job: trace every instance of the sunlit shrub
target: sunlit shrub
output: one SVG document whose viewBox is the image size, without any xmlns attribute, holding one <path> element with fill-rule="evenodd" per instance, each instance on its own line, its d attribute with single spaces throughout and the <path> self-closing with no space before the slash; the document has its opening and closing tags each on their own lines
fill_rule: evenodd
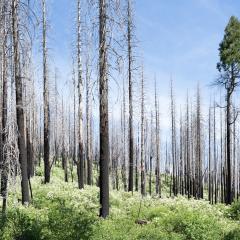
<svg viewBox="0 0 240 240">
<path fill-rule="evenodd" d="M 236 220 L 240 220 L 240 201 L 234 201 L 230 207 L 228 211 L 228 216 L 233 219 Z"/>
<path fill-rule="evenodd" d="M 231 231 L 225 236 L 224 240 L 239 240 L 240 238 L 240 228 L 235 228 L 235 229 Z"/>
<path fill-rule="evenodd" d="M 168 240 L 222 240 L 239 239 L 239 229 L 236 221 L 231 219 L 238 219 L 238 203 L 235 203 L 231 208 L 222 204 L 216 205 L 210 205 L 207 201 L 201 200 L 188 199 L 184 197 L 168 198 L 164 197 L 161 199 L 157 196 L 152 197 L 148 196 L 142 198 L 140 194 L 120 191 L 119 192 L 111 190 L 110 197 L 111 215 L 105 220 L 99 218 L 99 188 L 86 186 L 83 190 L 79 190 L 76 182 L 64 183 L 62 169 L 55 167 L 53 173 L 50 184 L 42 184 L 42 176 L 40 174 L 32 179 L 33 197 L 33 201 L 29 207 L 23 207 L 17 199 L 21 196 L 18 188 L 16 193 L 10 191 L 7 214 L 5 218 L 0 215 L 0 239 L 7 240 L 66 240 L 83 240 L 87 239 L 96 240 L 146 240 L 151 239 L 155 240 L 159 239 Z M 141 224 L 135 223 L 137 219 L 144 220 L 146 224 Z"/>
</svg>

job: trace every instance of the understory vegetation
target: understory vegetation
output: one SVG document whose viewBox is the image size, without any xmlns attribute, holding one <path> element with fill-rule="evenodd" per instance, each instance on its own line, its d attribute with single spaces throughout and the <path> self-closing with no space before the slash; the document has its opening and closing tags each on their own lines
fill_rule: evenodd
<svg viewBox="0 0 240 240">
<path fill-rule="evenodd" d="M 52 180 L 50 184 L 42 184 L 42 170 L 37 170 L 37 175 L 32 180 L 33 198 L 32 203 L 27 207 L 23 207 L 19 199 L 20 192 L 14 192 L 12 187 L 9 193 L 8 210 L 6 216 L 1 216 L 0 239 L 7 240 L 34 240 L 43 239 L 50 240 L 107 239 L 112 240 L 119 239 L 152 239 L 195 240 L 236 240 L 240 239 L 240 229 L 239 225 L 240 215 L 240 203 L 236 202 L 230 207 L 222 204 L 212 205 L 204 200 L 200 200 L 188 199 L 184 197 L 169 198 L 165 197 L 161 199 L 155 196 L 146 196 L 143 199 L 139 193 L 133 193 L 111 190 L 110 195 L 110 201 L 111 215 L 105 220 L 99 218 L 99 192 L 98 188 L 89 186 L 82 190 L 78 189 L 75 183 L 65 183 L 61 168 L 54 168 Z"/>
</svg>

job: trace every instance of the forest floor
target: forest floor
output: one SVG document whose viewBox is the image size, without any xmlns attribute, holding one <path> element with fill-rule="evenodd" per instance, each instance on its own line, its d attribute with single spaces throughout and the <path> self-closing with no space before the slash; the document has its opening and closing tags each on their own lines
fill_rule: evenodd
<svg viewBox="0 0 240 240">
<path fill-rule="evenodd" d="M 220 204 L 214 205 L 210 205 L 207 201 L 190 199 L 183 197 L 169 198 L 165 197 L 161 198 L 148 196 L 143 198 L 137 193 L 132 194 L 127 192 L 111 190 L 110 197 L 110 216 L 105 220 L 98 218 L 99 206 L 99 191 L 97 187 L 92 187 L 86 186 L 84 190 L 77 189 L 77 185 L 71 182 L 65 183 L 63 179 L 63 173 L 61 169 L 55 168 L 51 179 L 51 183 L 46 185 L 42 184 L 42 169 L 37 170 L 37 175 L 32 179 L 33 199 L 31 205 L 27 207 L 23 207 L 18 199 L 21 194 L 11 186 L 9 191 L 8 208 L 7 215 L 4 217 L 0 215 L 0 239 L 7 240 L 38 240 L 42 239 L 51 240 L 69 240 L 92 239 L 99 240 L 103 239 L 116 240 L 148 239 L 177 240 L 240 240 L 240 202 L 236 203 L 231 207 Z"/>
</svg>

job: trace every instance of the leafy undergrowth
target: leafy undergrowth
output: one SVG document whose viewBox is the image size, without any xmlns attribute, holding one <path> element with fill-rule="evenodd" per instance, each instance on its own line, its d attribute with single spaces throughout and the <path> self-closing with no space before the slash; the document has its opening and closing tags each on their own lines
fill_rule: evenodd
<svg viewBox="0 0 240 240">
<path fill-rule="evenodd" d="M 60 176 L 62 171 L 57 170 L 51 180 L 51 184 L 43 185 L 41 176 L 37 176 L 32 179 L 33 195 L 33 203 L 28 207 L 23 207 L 17 200 L 16 194 L 10 194 L 7 216 L 4 219 L 1 215 L 0 232 L 0 239 L 9 240 L 37 240 L 41 239 L 52 240 L 104 239 L 115 240 L 147 239 L 180 240 L 240 240 L 240 229 L 238 220 L 240 219 L 240 203 L 235 203 L 232 208 L 221 205 L 212 206 L 205 201 L 189 200 L 183 197 L 179 197 L 174 199 L 168 198 L 160 199 L 156 197 L 145 197 L 143 200 L 140 195 L 123 192 L 111 191 L 111 214 L 107 220 L 99 219 L 98 214 L 99 204 L 98 202 L 99 192 L 97 187 L 87 187 L 83 190 L 78 190 L 76 185 L 72 183 L 65 183 Z M 136 224 L 136 219 L 142 219 L 147 224 Z M 138 212 L 141 204 L 140 214 Z"/>
</svg>

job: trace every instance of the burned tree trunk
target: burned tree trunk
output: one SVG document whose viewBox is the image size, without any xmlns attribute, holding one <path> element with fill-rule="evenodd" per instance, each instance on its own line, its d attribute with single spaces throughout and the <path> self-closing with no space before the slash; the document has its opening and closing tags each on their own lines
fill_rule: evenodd
<svg viewBox="0 0 240 240">
<path fill-rule="evenodd" d="M 100 103 L 99 107 L 100 117 L 100 175 L 99 179 L 100 191 L 100 217 L 106 218 L 109 214 L 109 132 L 108 109 L 108 91 L 107 60 L 107 22 L 106 24 L 107 18 L 107 0 L 99 0 L 99 91 Z"/>
<path fill-rule="evenodd" d="M 200 91 L 198 86 L 197 93 L 197 97 L 196 122 L 196 163 L 195 163 L 197 167 L 196 170 L 197 179 L 194 180 L 197 181 L 196 188 L 196 196 L 198 199 L 203 198 L 203 193 L 202 174 L 203 176 L 202 169 L 202 143 L 201 124 L 201 108 Z"/>
<path fill-rule="evenodd" d="M 79 120 L 78 145 L 79 145 L 78 150 L 79 151 L 77 165 L 78 184 L 79 188 L 80 189 L 84 188 L 84 165 L 83 144 L 83 85 L 82 72 L 81 51 L 81 11 L 80 0 L 78 0 L 78 6 L 77 33 L 77 57 L 78 77 L 78 90 L 79 110 L 79 117 L 78 115 Z"/>
<path fill-rule="evenodd" d="M 229 90 L 227 91 L 226 102 L 227 103 L 226 110 L 226 150 L 226 160 L 227 168 L 226 187 L 226 198 L 225 200 L 226 204 L 231 204 L 232 200 L 232 183 L 231 178 L 232 180 L 231 171 L 231 94 Z"/>
<path fill-rule="evenodd" d="M 0 159 L 0 170 L 2 170 L 1 179 L 1 193 L 3 200 L 2 210 L 4 214 L 6 210 L 7 200 L 7 185 L 8 181 L 9 165 L 7 158 L 6 152 L 4 149 L 5 144 L 7 139 L 6 135 L 7 117 L 7 101 L 8 97 L 7 82 L 7 66 L 8 68 L 7 59 L 7 48 L 6 41 L 7 43 L 6 24 L 6 13 L 7 5 L 6 1 L 3 1 L 2 11 L 3 15 L 4 16 L 2 22 L 3 20 L 2 26 L 3 26 L 2 47 L 1 51 L 2 53 L 2 60 L 1 71 L 2 77 L 1 75 L 2 85 L 2 91 L 1 93 L 2 95 L 0 103 L 1 103 L 1 111 L 0 116 L 1 114 L 1 118 L 0 139 L 1 137 L 0 144 L 1 142 L 0 149 L 1 147 L 0 154 L 1 154 Z"/>
<path fill-rule="evenodd" d="M 127 191 L 127 175 L 126 158 L 126 103 L 125 86 L 125 82 L 123 78 L 123 111 L 122 115 L 123 115 L 122 121 L 123 142 L 123 155 L 122 172 L 123 172 L 122 176 L 124 188 L 125 191 Z"/>
<path fill-rule="evenodd" d="M 27 164 L 27 159 L 26 138 L 25 119 L 24 115 L 23 96 L 23 86 L 20 66 L 20 62 L 19 39 L 19 22 L 18 18 L 19 0 L 12 0 L 11 4 L 12 12 L 11 10 L 12 24 L 13 58 L 14 70 L 13 68 L 15 81 L 16 101 L 16 112 L 18 131 L 18 142 L 19 156 L 19 160 L 21 167 L 21 173 L 22 177 L 21 181 L 22 199 L 22 204 L 29 204 L 29 187 L 28 183 Z"/>
<path fill-rule="evenodd" d="M 46 4 L 45 0 L 42 0 L 42 24 L 43 24 L 42 28 L 43 40 L 42 45 L 43 43 L 43 83 L 44 87 L 43 91 L 44 107 L 44 182 L 49 184 L 50 180 L 50 162 L 49 158 L 50 152 L 50 134 L 49 130 L 50 124 L 49 100 L 49 85 L 47 73 L 47 55 L 46 36 L 47 32 L 46 17 Z"/>
<path fill-rule="evenodd" d="M 139 163 L 138 165 L 139 151 L 139 127 L 138 125 L 138 130 L 137 134 L 138 134 L 137 142 L 135 148 L 135 191 L 138 192 L 139 184 L 139 173 L 138 169 Z"/>
<path fill-rule="evenodd" d="M 62 100 L 62 160 L 64 172 L 64 176 L 65 182 L 68 182 L 68 170 L 67 159 L 66 155 L 65 140 L 65 128 L 64 113 L 64 109 L 63 98 Z"/>
<path fill-rule="evenodd" d="M 90 86 L 91 82 L 90 81 L 89 64 L 89 56 L 87 56 L 86 71 L 86 108 L 87 134 L 87 147 L 86 145 L 87 151 L 87 183 L 88 185 L 92 185 L 92 157 L 91 152 L 92 154 L 91 143 L 91 105 L 90 90 Z"/>
<path fill-rule="evenodd" d="M 186 192 L 188 196 L 189 199 L 190 197 L 190 141 L 189 118 L 189 101 L 188 96 L 187 94 L 186 113 L 186 172 L 185 170 L 186 174 Z"/>
<path fill-rule="evenodd" d="M 155 131 L 156 151 L 156 167 L 155 171 L 156 179 L 156 194 L 159 194 L 160 198 L 161 196 L 161 186 L 160 169 L 160 152 L 159 154 L 160 148 L 159 150 L 160 146 L 158 145 L 160 145 L 159 128 L 159 110 L 157 100 L 157 92 L 156 79 L 155 81 L 155 129 L 156 133 Z"/>
<path fill-rule="evenodd" d="M 133 180 L 134 158 L 134 144 L 133 119 L 133 91 L 132 86 L 133 88 L 132 75 L 132 64 L 133 60 L 132 53 L 132 17 L 131 0 L 128 0 L 128 5 L 127 9 L 128 17 L 127 35 L 128 49 L 128 75 L 129 105 L 129 136 L 128 134 L 129 142 L 129 178 L 128 191 L 133 191 Z"/>
<path fill-rule="evenodd" d="M 172 157 L 172 169 L 173 181 L 172 179 L 173 194 L 176 196 L 178 192 L 177 185 L 177 176 L 176 171 L 177 173 L 176 158 L 176 127 L 175 110 L 175 103 L 174 99 L 173 90 L 172 79 L 171 82 L 171 118 L 171 139 Z"/>
<path fill-rule="evenodd" d="M 212 166 L 211 168 L 211 153 L 212 155 L 211 150 L 211 138 L 212 140 L 211 133 L 212 128 L 211 125 L 211 107 L 209 107 L 209 118 L 208 122 L 209 120 L 208 133 L 208 142 L 209 140 L 208 145 L 208 199 L 211 204 L 212 202 L 212 186 L 211 181 L 212 177 L 211 170 Z"/>
<path fill-rule="evenodd" d="M 144 131 L 145 133 L 144 124 L 144 90 L 144 82 L 143 69 L 142 71 L 141 88 L 141 194 L 144 196 L 146 194 L 145 185 L 145 146 Z"/>
</svg>

